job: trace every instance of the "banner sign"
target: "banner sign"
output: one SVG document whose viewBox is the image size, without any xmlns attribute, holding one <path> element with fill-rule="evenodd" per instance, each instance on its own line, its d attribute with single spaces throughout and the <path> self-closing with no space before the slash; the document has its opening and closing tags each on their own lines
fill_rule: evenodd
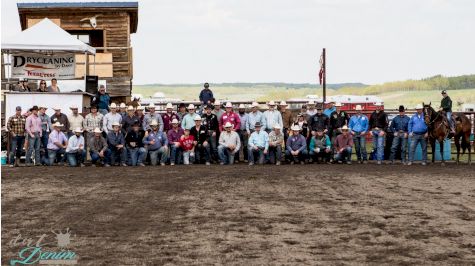
<svg viewBox="0 0 475 266">
<path fill-rule="evenodd" d="M 44 79 L 50 79 L 55 78 L 59 80 L 62 79 L 75 79 L 75 54 L 60 54 L 51 56 L 38 54 L 14 54 L 12 57 L 12 78 Z"/>
</svg>

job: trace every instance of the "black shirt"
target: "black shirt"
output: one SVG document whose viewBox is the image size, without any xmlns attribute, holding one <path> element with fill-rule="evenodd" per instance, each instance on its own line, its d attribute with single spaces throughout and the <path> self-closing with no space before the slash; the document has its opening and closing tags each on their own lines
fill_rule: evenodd
<svg viewBox="0 0 475 266">
<path fill-rule="evenodd" d="M 196 128 L 196 126 L 194 126 L 190 129 L 190 133 L 198 143 L 198 144 L 202 144 L 206 141 L 207 141 L 209 134 L 208 136 L 208 131 L 206 127 L 203 125 L 201 125 L 198 131 Z"/>
<path fill-rule="evenodd" d="M 144 135 L 144 131 L 140 130 L 138 132 L 131 130 L 127 133 L 126 139 L 125 137 L 126 144 L 128 148 L 134 148 L 143 147 L 144 145 L 142 140 L 143 140 Z M 135 147 L 131 147 L 130 144 L 131 142 L 135 142 L 136 144 L 136 146 Z"/>
</svg>

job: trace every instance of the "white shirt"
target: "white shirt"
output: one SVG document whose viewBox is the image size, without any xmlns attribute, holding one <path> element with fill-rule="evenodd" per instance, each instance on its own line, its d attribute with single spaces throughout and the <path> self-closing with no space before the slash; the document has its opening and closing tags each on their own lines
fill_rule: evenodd
<svg viewBox="0 0 475 266">
<path fill-rule="evenodd" d="M 274 125 L 278 124 L 281 128 L 283 127 L 283 123 L 281 113 L 275 109 L 273 110 L 268 110 L 264 112 L 264 116 L 266 120 L 266 129 L 270 129 L 271 130 L 273 129 Z"/>
<path fill-rule="evenodd" d="M 79 114 L 75 116 L 76 115 L 71 114 L 68 116 L 68 120 L 70 124 L 70 130 L 72 131 L 76 129 L 78 127 L 82 128 L 84 119 L 82 115 Z"/>
<path fill-rule="evenodd" d="M 113 130 L 112 125 L 114 122 L 118 122 L 120 125 L 122 118 L 122 116 L 118 113 L 112 114 L 114 113 L 110 112 L 106 114 L 103 119 L 103 129 L 106 133 L 107 134 L 108 132 Z"/>
<path fill-rule="evenodd" d="M 82 149 L 84 149 L 84 137 L 81 135 L 79 138 L 75 135 L 74 135 L 70 137 L 68 143 L 66 150 L 67 153 L 77 152 L 78 148 L 79 150 L 79 145 L 82 145 Z"/>
</svg>

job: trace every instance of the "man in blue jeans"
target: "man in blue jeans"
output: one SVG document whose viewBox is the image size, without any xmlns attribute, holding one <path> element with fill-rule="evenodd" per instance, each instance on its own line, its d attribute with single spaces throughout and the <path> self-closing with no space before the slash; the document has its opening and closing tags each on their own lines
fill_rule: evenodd
<svg viewBox="0 0 475 266">
<path fill-rule="evenodd" d="M 94 132 L 94 136 L 89 139 L 88 146 L 91 158 L 93 168 L 94 167 L 95 167 L 98 161 L 102 161 L 103 166 L 108 167 L 110 166 L 110 151 L 108 147 L 106 139 L 102 136 L 102 132 L 99 127 L 97 127 L 92 131 Z"/>
<path fill-rule="evenodd" d="M 409 159 L 408 165 L 412 165 L 414 159 L 414 155 L 417 145 L 420 143 L 422 151 L 422 165 L 426 165 L 427 161 L 427 143 L 426 139 L 428 136 L 428 128 L 426 124 L 424 119 L 423 108 L 422 104 L 417 104 L 416 109 L 417 113 L 413 116 L 411 118 L 409 122 L 408 127 L 409 136 L 411 140 L 410 146 Z"/>
<path fill-rule="evenodd" d="M 15 115 L 9 117 L 7 124 L 7 128 L 10 134 L 11 138 L 11 148 L 9 156 L 10 167 L 19 166 L 19 163 L 25 139 L 25 130 L 26 118 L 21 114 L 22 110 L 21 106 L 17 106 Z"/>
<path fill-rule="evenodd" d="M 138 121 L 132 125 L 132 129 L 128 131 L 128 132 L 125 138 L 126 145 L 130 160 L 128 165 L 135 166 L 145 166 L 144 161 L 147 154 L 147 150 L 144 146 L 143 140 L 144 136 L 144 131 L 140 129 L 140 124 Z M 154 119 L 152 122 L 156 122 Z"/>
<path fill-rule="evenodd" d="M 384 159 L 384 146 L 385 136 L 388 125 L 388 118 L 386 114 L 383 109 L 383 105 L 380 101 L 375 104 L 376 109 L 371 115 L 369 121 L 369 128 L 371 129 L 371 133 L 373 138 L 373 149 L 376 150 L 376 156 L 377 164 L 380 165 Z"/>
<path fill-rule="evenodd" d="M 351 117 L 350 121 L 348 126 L 352 136 L 353 136 L 353 141 L 355 145 L 356 152 L 357 158 L 359 163 L 363 163 L 366 164 L 367 162 L 366 140 L 366 136 L 368 129 L 368 119 L 366 115 L 362 114 L 362 109 L 361 105 L 356 105 L 355 109 L 357 113 Z"/>
<path fill-rule="evenodd" d="M 408 126 L 410 118 L 405 114 L 405 108 L 401 105 L 399 108 L 399 115 L 394 118 L 391 123 L 390 128 L 390 132 L 392 132 L 394 136 L 391 148 L 391 151 L 389 159 L 391 164 L 395 163 L 394 162 L 395 156 L 397 151 L 400 146 L 401 150 L 401 160 L 403 164 L 406 164 L 406 150 L 408 135 Z"/>
<path fill-rule="evenodd" d="M 79 165 L 84 168 L 84 162 L 86 158 L 85 141 L 83 136 L 82 135 L 83 132 L 81 128 L 78 127 L 74 129 L 74 135 L 69 138 L 68 143 L 66 150 L 66 155 L 70 166 L 73 167 Z"/>
<path fill-rule="evenodd" d="M 54 130 L 50 133 L 47 146 L 48 152 L 49 162 L 48 166 L 54 165 L 56 158 L 59 164 L 63 163 L 65 158 L 64 159 L 65 150 L 68 144 L 68 141 L 66 136 L 61 130 L 63 126 L 60 122 L 56 122 L 52 125 Z"/>
<path fill-rule="evenodd" d="M 150 123 L 151 131 L 146 131 L 143 139 L 143 143 L 147 146 L 147 150 L 150 156 L 151 165 L 153 166 L 157 165 L 158 158 L 160 160 L 160 165 L 163 167 L 168 159 L 169 148 L 168 150 L 168 139 L 166 135 L 161 131 L 159 131 L 159 127 L 158 122 L 154 120 Z"/>
</svg>

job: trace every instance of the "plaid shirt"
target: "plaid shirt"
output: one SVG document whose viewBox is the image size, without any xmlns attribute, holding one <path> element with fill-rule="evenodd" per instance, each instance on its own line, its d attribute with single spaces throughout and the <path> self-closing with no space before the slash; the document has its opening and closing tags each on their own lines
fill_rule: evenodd
<svg viewBox="0 0 475 266">
<path fill-rule="evenodd" d="M 101 129 L 102 127 L 103 114 L 97 112 L 95 117 L 94 115 L 93 117 L 92 113 L 87 114 L 84 120 L 83 121 L 83 128 L 89 132 L 92 132 L 96 127 Z"/>
<path fill-rule="evenodd" d="M 14 115 L 9 118 L 7 126 L 8 130 L 12 132 L 17 135 L 21 136 L 25 134 L 25 131 L 26 119 L 24 116 L 20 115 L 21 116 Z"/>
</svg>

